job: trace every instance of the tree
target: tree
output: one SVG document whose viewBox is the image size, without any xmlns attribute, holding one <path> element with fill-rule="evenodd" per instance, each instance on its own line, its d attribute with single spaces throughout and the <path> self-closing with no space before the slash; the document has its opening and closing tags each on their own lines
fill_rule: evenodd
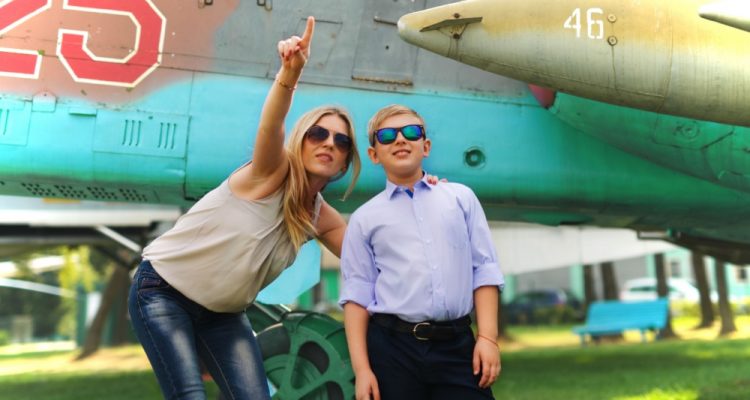
<svg viewBox="0 0 750 400">
<path fill-rule="evenodd" d="M 50 337 L 56 334 L 56 329 L 59 322 L 63 317 L 65 309 L 62 298 L 54 295 L 16 288 L 6 287 L 0 287 L 0 318 L 9 318 L 22 315 L 31 317 L 33 321 L 33 338 Z M 58 248 L 38 249 L 34 251 L 16 255 L 10 260 L 16 265 L 16 271 L 12 279 L 55 286 L 59 285 L 56 274 L 52 272 L 47 272 L 39 274 L 32 270 L 30 266 L 32 260 L 39 257 L 58 254 Z"/>
<path fill-rule="evenodd" d="M 618 287 L 614 270 L 614 266 L 613 262 L 605 262 L 600 265 L 600 269 L 602 274 L 602 278 L 604 291 L 604 298 L 607 300 L 617 300 L 619 296 L 618 293 Z"/>
<path fill-rule="evenodd" d="M 614 270 L 614 262 L 605 262 L 599 265 L 602 276 L 602 280 L 604 291 L 604 299 L 609 300 L 618 300 L 619 296 L 618 293 L 618 287 Z M 622 340 L 624 337 L 622 333 L 600 336 L 600 338 L 615 341 Z"/>
<path fill-rule="evenodd" d="M 62 253 L 64 260 L 63 266 L 57 273 L 60 284 L 62 288 L 84 295 L 94 290 L 97 285 L 101 280 L 102 275 L 93 267 L 89 261 L 89 248 L 86 246 L 71 246 L 63 249 Z M 57 331 L 67 337 L 76 338 L 77 334 L 78 314 L 78 299 L 72 298 L 66 298 L 63 303 L 65 310 L 65 314 L 58 324 Z"/>
<path fill-rule="evenodd" d="M 118 300 L 125 302 L 127 298 L 128 290 L 130 279 L 128 272 L 130 268 L 136 261 L 131 252 L 124 250 L 118 252 L 114 252 L 105 247 L 97 246 L 96 250 L 111 259 L 115 264 L 108 283 L 102 296 L 102 300 L 99 308 L 87 332 L 81 353 L 77 357 L 78 360 L 86 358 L 97 351 L 101 343 L 101 338 L 107 318 L 112 310 L 114 305 Z M 125 336 L 122 332 L 118 333 L 114 333 L 115 340 L 122 340 Z M 121 325 L 120 329 L 124 329 Z"/>
<path fill-rule="evenodd" d="M 721 328 L 718 336 L 724 336 L 737 330 L 734 322 L 733 315 L 728 299 L 727 279 L 726 274 L 727 263 L 723 260 L 716 259 L 715 268 L 715 275 L 719 300 L 719 314 L 721 318 Z"/>
<path fill-rule="evenodd" d="M 593 265 L 588 264 L 583 266 L 583 272 L 584 294 L 585 309 L 586 313 L 591 303 L 597 300 L 595 289 L 595 284 L 593 275 L 594 273 L 593 269 Z"/>
<path fill-rule="evenodd" d="M 715 318 L 714 313 L 713 306 L 711 301 L 709 284 L 705 266 L 703 253 L 693 250 L 691 255 L 693 272 L 699 292 L 700 298 L 701 320 L 699 324 L 696 328 L 706 328 L 712 326 Z"/>
<path fill-rule="evenodd" d="M 655 254 L 654 261 L 655 259 L 655 268 L 657 284 L 657 296 L 660 298 L 667 298 L 669 301 L 669 295 L 665 261 L 663 253 Z M 668 306 L 667 313 L 667 320 L 665 326 L 658 335 L 662 339 L 678 338 L 672 327 L 672 322 L 670 310 Z"/>
</svg>

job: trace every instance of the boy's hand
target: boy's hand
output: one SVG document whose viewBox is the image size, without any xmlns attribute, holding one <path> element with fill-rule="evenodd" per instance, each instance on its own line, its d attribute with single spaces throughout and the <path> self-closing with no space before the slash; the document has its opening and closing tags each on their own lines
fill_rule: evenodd
<svg viewBox="0 0 750 400">
<path fill-rule="evenodd" d="M 473 354 L 473 369 L 474 375 L 478 375 L 481 371 L 481 378 L 479 382 L 479 387 L 484 388 L 491 386 L 495 381 L 500 373 L 501 369 L 499 350 L 496 343 L 493 344 L 491 341 L 482 337 L 478 337 L 475 346 Z"/>
<path fill-rule="evenodd" d="M 355 384 L 355 396 L 356 400 L 380 400 L 379 390 L 377 380 L 372 370 L 367 370 L 356 375 Z"/>
<path fill-rule="evenodd" d="M 308 17 L 305 31 L 302 37 L 293 36 L 285 40 L 279 41 L 277 45 L 278 52 L 284 68 L 298 71 L 302 69 L 306 63 L 310 55 L 310 46 L 313 35 L 315 22 L 314 17 Z"/>
</svg>

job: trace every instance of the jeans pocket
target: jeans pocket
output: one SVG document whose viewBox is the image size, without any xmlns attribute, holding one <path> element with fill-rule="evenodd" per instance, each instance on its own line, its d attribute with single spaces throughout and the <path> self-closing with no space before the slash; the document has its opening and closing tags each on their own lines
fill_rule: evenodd
<svg viewBox="0 0 750 400">
<path fill-rule="evenodd" d="M 139 268 L 137 279 L 137 287 L 139 291 L 142 290 L 164 289 L 170 287 L 169 283 L 160 276 L 153 268 L 149 262 L 144 261 Z"/>
<path fill-rule="evenodd" d="M 164 280 L 159 278 L 145 277 L 141 277 L 138 287 L 139 290 L 144 290 L 164 288 L 169 288 L 169 284 Z"/>
</svg>

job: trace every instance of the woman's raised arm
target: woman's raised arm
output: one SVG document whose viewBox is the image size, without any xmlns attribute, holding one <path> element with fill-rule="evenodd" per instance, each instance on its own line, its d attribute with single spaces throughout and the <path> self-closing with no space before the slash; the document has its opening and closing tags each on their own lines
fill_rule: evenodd
<svg viewBox="0 0 750 400">
<path fill-rule="evenodd" d="M 252 193 L 256 195 L 242 197 L 258 198 L 267 196 L 277 190 L 283 183 L 288 171 L 287 157 L 284 148 L 284 120 L 290 108 L 297 82 L 310 55 L 310 46 L 313 35 L 315 22 L 314 17 L 308 17 L 306 28 L 302 37 L 293 36 L 276 44 L 281 62 L 281 67 L 271 88 L 266 98 L 261 114 L 252 157 L 253 162 L 238 171 L 230 182 L 233 192 L 240 195 Z"/>
</svg>

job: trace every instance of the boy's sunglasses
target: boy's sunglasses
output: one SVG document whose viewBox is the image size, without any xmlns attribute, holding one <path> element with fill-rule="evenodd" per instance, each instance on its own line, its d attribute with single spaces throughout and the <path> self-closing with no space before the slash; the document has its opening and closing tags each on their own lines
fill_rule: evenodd
<svg viewBox="0 0 750 400">
<path fill-rule="evenodd" d="M 396 139 L 399 132 L 400 132 L 406 140 L 412 141 L 416 141 L 426 136 L 422 125 L 407 125 L 399 128 L 383 128 L 375 131 L 373 137 L 371 145 L 375 146 L 375 140 L 384 145 L 393 143 Z"/>
<path fill-rule="evenodd" d="M 317 144 L 327 140 L 331 132 L 324 128 L 317 125 L 314 125 L 309 128 L 305 134 L 305 137 L 313 143 Z M 348 135 L 341 133 L 335 133 L 333 137 L 334 144 L 341 152 L 349 152 L 352 147 L 352 140 Z"/>
</svg>

